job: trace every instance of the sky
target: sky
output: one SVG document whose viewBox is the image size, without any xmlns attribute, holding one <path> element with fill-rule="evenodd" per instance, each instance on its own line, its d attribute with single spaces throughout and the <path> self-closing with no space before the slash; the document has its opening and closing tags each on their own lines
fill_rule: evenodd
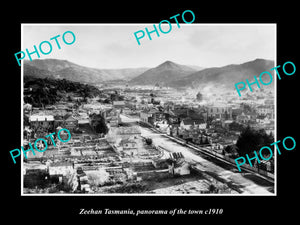
<svg viewBox="0 0 300 225">
<path fill-rule="evenodd" d="M 230 64 L 239 64 L 259 58 L 275 60 L 276 56 L 276 24 L 188 24 L 180 23 L 180 29 L 176 23 L 172 23 L 172 28 L 170 32 L 166 34 L 160 32 L 158 28 L 158 23 L 155 23 L 160 35 L 159 38 L 155 32 L 151 34 L 152 40 L 148 38 L 145 29 L 147 27 L 149 31 L 153 30 L 153 24 L 147 24 L 33 24 L 22 24 L 22 36 L 21 51 L 25 51 L 26 47 L 30 53 L 34 50 L 34 44 L 38 49 L 41 42 L 48 41 L 52 44 L 52 52 L 47 55 L 40 54 L 40 59 L 45 59 L 49 58 L 62 59 L 84 66 L 103 69 L 133 68 L 142 67 L 155 67 L 167 60 L 180 64 L 187 65 L 193 65 L 201 67 L 218 67 Z M 76 38 L 74 43 L 70 45 L 66 45 L 62 39 L 62 35 L 67 31 L 72 31 Z M 144 38 L 140 39 L 140 46 L 133 34 L 142 29 L 145 33 Z M 49 39 L 58 35 L 61 36 L 57 38 L 62 49 L 58 49 L 55 40 Z M 161 28 L 165 31 L 169 30 L 169 25 L 165 23 Z M 68 42 L 72 41 L 72 36 L 67 33 L 65 37 Z M 43 49 L 46 53 L 48 49 L 47 44 L 43 44 Z M 36 54 L 32 54 L 32 59 L 37 59 Z"/>
</svg>

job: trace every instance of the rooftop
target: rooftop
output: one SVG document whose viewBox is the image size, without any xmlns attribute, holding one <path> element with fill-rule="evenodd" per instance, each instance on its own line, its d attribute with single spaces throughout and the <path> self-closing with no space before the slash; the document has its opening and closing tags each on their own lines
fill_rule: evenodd
<svg viewBox="0 0 300 225">
<path fill-rule="evenodd" d="M 63 167 L 68 166 L 72 166 L 73 168 L 73 164 L 70 162 L 66 162 L 62 161 L 64 162 L 54 162 L 50 164 L 50 167 L 62 167 L 65 166 Z"/>
<path fill-rule="evenodd" d="M 53 115 L 31 115 L 29 119 L 30 123 L 32 121 L 54 121 L 54 119 Z"/>
</svg>

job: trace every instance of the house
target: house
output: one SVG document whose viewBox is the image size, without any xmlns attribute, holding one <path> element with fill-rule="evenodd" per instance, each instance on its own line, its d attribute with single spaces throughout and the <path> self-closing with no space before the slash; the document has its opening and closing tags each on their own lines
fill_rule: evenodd
<svg viewBox="0 0 300 225">
<path fill-rule="evenodd" d="M 120 136 L 122 140 L 131 138 L 132 139 L 137 139 L 141 137 L 141 132 L 139 128 L 140 127 L 134 126 L 130 127 L 119 127 L 117 131 L 116 130 L 116 135 Z"/>
<path fill-rule="evenodd" d="M 167 133 L 168 131 L 169 126 L 170 126 L 166 120 L 164 120 L 160 121 L 154 122 L 155 127 L 157 128 L 162 132 L 163 132 Z"/>
<path fill-rule="evenodd" d="M 54 118 L 54 126 L 55 128 L 59 127 L 63 127 L 66 128 L 71 131 L 78 127 L 78 119 L 74 116 L 70 114 L 66 114 L 64 115 L 55 115 Z"/>
<path fill-rule="evenodd" d="M 245 115 L 248 116 L 249 119 L 253 121 L 255 121 L 257 116 L 257 113 L 255 112 L 246 112 Z"/>
<path fill-rule="evenodd" d="M 208 106 L 207 109 L 207 115 L 208 117 L 212 117 L 222 119 L 231 119 L 232 117 L 232 107 L 225 106 L 221 106 L 222 105 L 218 106 Z"/>
<path fill-rule="evenodd" d="M 167 129 L 167 131 L 166 131 L 168 135 L 176 137 L 179 136 L 179 124 L 171 124 Z"/>
<path fill-rule="evenodd" d="M 186 130 L 190 130 L 194 124 L 194 121 L 191 119 L 183 119 L 180 124 L 180 128 Z"/>
<path fill-rule="evenodd" d="M 193 134 L 192 137 L 192 142 L 199 145 L 206 145 L 210 144 L 211 138 L 210 138 L 207 136 L 200 134 Z"/>
<path fill-rule="evenodd" d="M 151 108 L 153 109 L 145 109 L 140 112 L 140 121 L 144 123 L 153 125 L 156 120 L 157 115 L 159 112 L 158 110 Z"/>
<path fill-rule="evenodd" d="M 169 124 L 178 124 L 184 119 L 188 118 L 188 111 L 189 109 L 181 107 L 175 107 L 174 105 L 172 106 L 167 106 L 163 113 L 164 113 L 166 119 L 168 120 Z"/>
<path fill-rule="evenodd" d="M 76 119 L 71 115 L 70 115 L 65 119 L 65 123 L 64 127 L 69 130 L 71 131 L 78 127 L 78 120 Z"/>
<path fill-rule="evenodd" d="M 236 108 L 232 109 L 232 119 L 235 120 L 236 120 L 237 116 L 241 115 L 243 111 L 243 110 L 239 108 Z"/>
<path fill-rule="evenodd" d="M 106 121 L 109 122 L 111 128 L 112 127 L 116 127 L 121 123 L 120 112 L 116 109 L 112 108 L 114 109 L 110 109 L 106 111 Z"/>
<path fill-rule="evenodd" d="M 121 147 L 122 145 L 123 150 L 126 150 L 137 149 L 137 143 L 132 139 L 123 139 L 120 143 Z"/>
<path fill-rule="evenodd" d="M 196 119 L 198 120 L 194 120 L 194 126 L 198 128 L 199 129 L 206 129 L 207 127 L 207 123 L 203 120 L 205 119 Z"/>
<path fill-rule="evenodd" d="M 275 103 L 273 98 L 271 99 L 267 99 L 264 101 L 264 105 L 271 105 L 269 106 L 274 105 L 274 103 Z"/>
<path fill-rule="evenodd" d="M 181 129 L 190 130 L 193 128 L 200 129 L 206 129 L 207 125 L 203 119 L 198 119 L 198 120 L 187 118 L 189 119 L 183 119 L 180 124 L 180 127 Z"/>
<path fill-rule="evenodd" d="M 274 107 L 261 105 L 257 107 L 256 110 L 259 115 L 274 114 L 274 109 L 272 108 Z"/>
<path fill-rule="evenodd" d="M 65 123 L 65 118 L 66 118 L 70 115 L 66 114 L 57 114 L 55 115 L 54 116 L 54 126 L 55 128 L 60 127 L 64 127 Z"/>
<path fill-rule="evenodd" d="M 62 182 L 63 177 L 64 177 L 73 173 L 74 171 L 74 164 L 70 162 L 66 162 L 62 161 L 64 162 L 54 162 L 49 164 L 48 170 L 50 177 L 58 177 L 60 182 Z"/>
<path fill-rule="evenodd" d="M 121 109 L 125 108 L 125 101 L 113 101 L 113 105 L 112 103 L 113 107 L 113 108 L 117 109 Z"/>
<path fill-rule="evenodd" d="M 34 130 L 37 131 L 37 130 L 50 131 L 48 130 L 52 131 L 54 128 L 54 117 L 51 115 L 31 115 L 29 118 L 30 127 Z"/>
<path fill-rule="evenodd" d="M 226 121 L 222 121 L 222 126 L 227 129 L 229 129 L 229 125 L 234 122 L 232 121 L 234 120 L 224 120 Z"/>
<path fill-rule="evenodd" d="M 32 109 L 32 105 L 28 103 L 24 104 L 23 105 L 23 110 L 26 112 L 24 113 L 29 113 Z"/>
<path fill-rule="evenodd" d="M 259 115 L 258 117 L 257 115 L 256 122 L 262 124 L 266 124 L 270 123 L 270 120 L 268 116 L 266 115 Z"/>
<path fill-rule="evenodd" d="M 242 114 L 237 116 L 236 121 L 240 123 L 247 123 L 250 119 L 249 115 L 248 117 L 244 112 Z"/>
<path fill-rule="evenodd" d="M 128 138 L 130 139 L 126 139 L 120 140 L 122 141 L 118 144 L 122 147 L 123 152 L 125 152 L 127 154 L 132 156 L 137 154 L 138 152 L 138 146 L 136 141 L 132 139 Z"/>
<path fill-rule="evenodd" d="M 76 113 L 76 118 L 73 113 L 73 117 L 77 119 L 78 120 L 78 124 L 84 124 L 89 123 L 89 117 L 87 113 L 85 112 L 80 112 Z"/>
</svg>

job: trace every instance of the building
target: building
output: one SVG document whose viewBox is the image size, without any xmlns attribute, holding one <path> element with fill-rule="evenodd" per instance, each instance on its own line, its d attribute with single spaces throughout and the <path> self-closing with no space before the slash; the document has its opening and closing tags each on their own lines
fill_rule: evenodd
<svg viewBox="0 0 300 225">
<path fill-rule="evenodd" d="M 267 115 L 262 115 L 264 114 L 257 116 L 256 121 L 258 123 L 262 124 L 266 124 L 270 123 L 270 121 Z"/>
<path fill-rule="evenodd" d="M 236 118 L 236 122 L 241 123 L 248 123 L 246 122 L 250 121 L 250 117 L 243 112 L 243 113 L 237 116 Z"/>
<path fill-rule="evenodd" d="M 116 133 L 116 135 L 121 137 L 122 140 L 131 138 L 133 139 L 137 139 L 141 137 L 141 132 L 139 128 L 140 127 L 134 126 L 130 127 L 119 127 Z"/>
<path fill-rule="evenodd" d="M 137 154 L 138 152 L 138 146 L 136 141 L 132 139 L 128 138 L 130 139 L 126 139 L 120 140 L 122 141 L 118 144 L 122 147 L 123 152 L 127 154 L 127 155 L 131 155 L 132 156 Z"/>
<path fill-rule="evenodd" d="M 200 129 L 206 129 L 207 125 L 203 119 L 196 120 L 188 118 L 189 119 L 183 119 L 180 124 L 180 127 L 181 129 L 190 130 L 193 128 Z"/>
<path fill-rule="evenodd" d="M 223 127 L 227 129 L 229 129 L 229 125 L 234 122 L 232 121 L 234 120 L 226 120 L 222 121 L 222 127 Z"/>
<path fill-rule="evenodd" d="M 65 119 L 65 123 L 64 128 L 65 128 L 71 131 L 78 127 L 78 120 L 71 115 L 70 115 Z"/>
<path fill-rule="evenodd" d="M 208 117 L 213 117 L 217 119 L 232 119 L 232 108 L 227 106 L 208 106 L 207 109 L 207 113 Z"/>
<path fill-rule="evenodd" d="M 58 177 L 60 182 L 62 182 L 63 177 L 65 177 L 72 174 L 74 171 L 74 164 L 70 162 L 54 162 L 49 165 L 48 170 L 50 177 Z"/>
<path fill-rule="evenodd" d="M 29 117 L 29 121 L 31 129 L 32 129 L 36 131 L 52 131 L 54 128 L 54 117 L 51 115 L 32 115 Z"/>
<path fill-rule="evenodd" d="M 161 120 L 163 121 L 158 121 L 154 123 L 155 127 L 162 132 L 166 133 L 170 131 L 168 130 L 170 126 L 166 120 Z"/>
<path fill-rule="evenodd" d="M 107 110 L 106 113 L 106 121 L 109 122 L 111 128 L 112 127 L 116 127 L 121 123 L 120 112 L 117 110 L 113 108 L 114 109 Z"/>
<path fill-rule="evenodd" d="M 243 110 L 239 108 L 236 108 L 232 109 L 232 119 L 235 120 L 236 120 L 237 116 L 241 115 L 243 112 Z"/>
<path fill-rule="evenodd" d="M 125 101 L 113 101 L 113 108 L 117 109 L 121 109 L 125 108 Z"/>
<path fill-rule="evenodd" d="M 257 113 L 260 115 L 274 114 L 274 110 L 273 107 L 267 106 L 266 106 L 260 105 L 262 106 L 258 106 L 256 109 Z"/>
<path fill-rule="evenodd" d="M 154 109 L 145 109 L 140 112 L 140 120 L 141 122 L 153 125 L 156 120 L 157 116 L 157 115 L 159 112 L 158 110 Z"/>
<path fill-rule="evenodd" d="M 71 131 L 78 127 L 78 119 L 74 116 L 70 114 L 67 114 L 63 115 L 55 115 L 54 118 L 54 126 L 55 128 L 60 127 L 66 128 Z"/>
<path fill-rule="evenodd" d="M 27 103 L 23 105 L 23 109 L 25 113 L 28 113 L 32 111 L 32 105 L 31 105 L 28 103 Z"/>
</svg>

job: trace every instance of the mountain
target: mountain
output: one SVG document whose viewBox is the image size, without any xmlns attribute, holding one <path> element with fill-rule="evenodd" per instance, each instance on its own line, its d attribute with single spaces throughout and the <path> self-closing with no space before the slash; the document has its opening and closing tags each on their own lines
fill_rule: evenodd
<svg viewBox="0 0 300 225">
<path fill-rule="evenodd" d="M 114 80 L 118 79 L 125 80 L 129 80 L 149 69 L 145 67 L 141 68 L 136 68 L 114 69 L 99 69 L 86 67 L 70 62 L 66 60 L 50 59 L 46 59 L 42 60 L 37 59 L 32 61 L 26 60 L 24 62 L 24 75 L 42 78 L 45 77 L 66 79 L 71 81 L 87 83 L 99 83 L 110 80 Z"/>
<path fill-rule="evenodd" d="M 72 81 L 93 84 L 116 80 L 122 80 L 129 81 L 129 84 L 136 85 L 154 85 L 158 84 L 176 88 L 185 88 L 205 89 L 208 93 L 212 90 L 234 90 L 234 84 L 249 79 L 250 82 L 254 80 L 253 77 L 258 76 L 264 71 L 268 71 L 275 66 L 274 61 L 262 59 L 257 59 L 241 64 L 233 64 L 221 67 L 215 67 L 203 69 L 198 67 L 182 65 L 169 61 L 163 63 L 154 68 L 149 69 L 145 67 L 139 68 L 111 69 L 100 69 L 85 67 L 65 60 L 51 59 L 47 59 L 41 60 L 37 59 L 32 61 L 24 60 L 24 76 L 30 76 L 40 78 L 63 78 Z M 265 75 L 264 78 L 267 83 L 269 78 Z M 273 81 L 272 84 L 264 87 L 273 87 L 274 83 Z M 275 74 L 273 70 L 271 74 Z"/>
<path fill-rule="evenodd" d="M 167 61 L 163 63 L 154 68 L 148 70 L 136 77 L 131 80 L 130 83 L 136 85 L 154 85 L 157 83 L 165 85 L 167 85 L 171 82 L 184 77 L 192 73 L 198 71 L 188 66 L 178 64 L 170 61 Z"/>
<path fill-rule="evenodd" d="M 210 86 L 216 89 L 234 89 L 234 84 L 241 81 L 246 82 L 247 78 L 250 82 L 254 81 L 254 76 L 259 76 L 263 71 L 268 71 L 275 66 L 274 61 L 262 59 L 255 59 L 255 60 L 241 64 L 233 64 L 222 67 L 216 67 L 204 69 L 200 71 L 190 74 L 186 76 L 181 79 L 173 80 L 169 85 L 176 88 L 185 88 L 189 87 L 196 88 L 202 88 Z M 263 77 L 263 80 L 267 83 L 270 79 L 265 75 L 267 77 Z M 272 85 L 268 85 L 271 87 L 274 82 L 272 82 Z"/>
<path fill-rule="evenodd" d="M 24 75 L 26 76 L 30 76 L 38 78 L 44 78 L 48 77 L 52 78 L 54 77 L 53 73 L 47 70 L 43 69 L 37 68 L 28 64 L 25 64 L 24 62 Z"/>
<path fill-rule="evenodd" d="M 195 71 L 199 71 L 204 69 L 206 68 L 194 65 L 185 65 L 191 68 L 197 70 Z"/>
</svg>

